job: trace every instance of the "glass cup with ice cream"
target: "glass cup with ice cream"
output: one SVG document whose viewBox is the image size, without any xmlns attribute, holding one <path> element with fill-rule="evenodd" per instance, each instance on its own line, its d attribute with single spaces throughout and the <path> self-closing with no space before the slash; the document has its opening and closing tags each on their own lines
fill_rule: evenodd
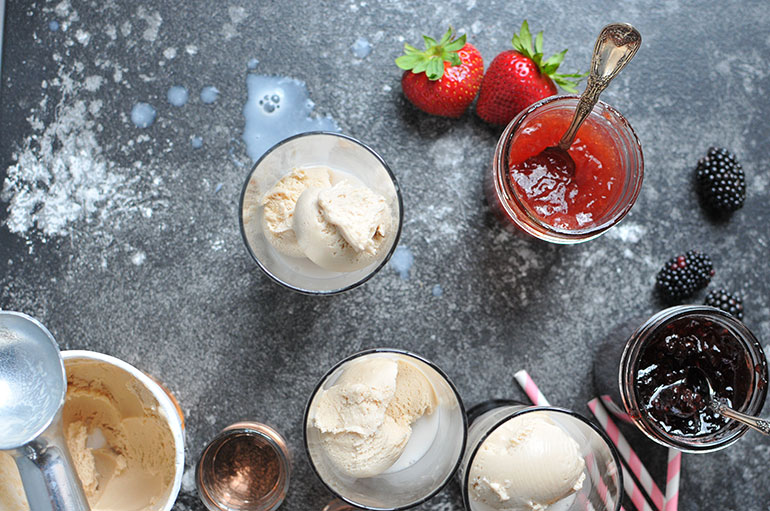
<svg viewBox="0 0 770 511">
<path fill-rule="evenodd" d="M 400 510 L 421 504 L 440 491 L 455 473 L 465 447 L 467 423 L 462 401 L 455 387 L 443 372 L 432 363 L 412 353 L 393 349 L 375 349 L 353 355 L 334 366 L 321 380 L 310 399 L 305 411 L 304 428 L 305 446 L 313 468 L 321 480 L 337 497 L 358 508 L 384 510 Z"/>
<path fill-rule="evenodd" d="M 396 179 L 383 159 L 369 147 L 346 135 L 327 132 L 312 132 L 293 136 L 275 145 L 254 166 L 243 188 L 240 205 L 241 230 L 247 249 L 259 266 L 271 279 L 293 290 L 309 294 L 333 294 L 348 290 L 365 282 L 387 263 L 398 242 L 403 215 L 402 199 Z"/>
<path fill-rule="evenodd" d="M 543 510 L 554 511 L 619 510 L 621 505 L 622 487 L 619 458 L 615 448 L 605 434 L 583 417 L 571 411 L 553 407 L 533 407 L 506 401 L 479 415 L 472 421 L 468 435 L 468 444 L 458 474 L 467 511 L 520 511 Z"/>
</svg>

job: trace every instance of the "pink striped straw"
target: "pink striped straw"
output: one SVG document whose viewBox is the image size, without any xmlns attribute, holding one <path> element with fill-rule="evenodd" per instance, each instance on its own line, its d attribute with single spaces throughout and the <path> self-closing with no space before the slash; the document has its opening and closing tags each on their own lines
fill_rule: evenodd
<svg viewBox="0 0 770 511">
<path fill-rule="evenodd" d="M 630 417 L 627 413 L 620 411 L 617 405 L 615 404 L 610 396 L 605 394 L 600 397 L 605 407 L 620 419 L 624 421 L 630 423 L 634 423 Z"/>
<path fill-rule="evenodd" d="M 667 477 L 665 501 L 664 511 L 677 511 L 678 507 L 679 486 L 680 482 L 681 462 L 682 452 L 670 448 L 668 452 Z"/>
<path fill-rule="evenodd" d="M 520 371 L 516 372 L 514 376 L 516 380 L 535 406 L 549 406 L 550 404 L 525 369 Z"/>
<path fill-rule="evenodd" d="M 601 497 L 604 504 L 607 505 L 608 497 L 610 492 L 609 489 L 599 475 L 599 468 L 595 458 L 592 453 L 589 453 L 585 459 L 591 479 L 596 486 L 598 492 Z M 625 474 L 623 474 L 624 480 L 624 487 L 625 485 Z M 621 505 L 620 511 L 625 511 Z"/>
<path fill-rule="evenodd" d="M 650 497 L 657 510 L 663 511 L 664 499 L 663 494 L 635 452 L 610 417 L 598 398 L 595 398 L 588 403 L 589 408 L 615 445 L 631 471 L 639 481 L 640 484 Z"/>
<path fill-rule="evenodd" d="M 625 464 L 621 463 L 625 491 L 635 508 L 639 511 L 654 511 L 654 509 L 650 506 L 641 490 L 637 486 L 633 478 L 626 467 Z"/>
<path fill-rule="evenodd" d="M 515 379 L 527 395 L 532 403 L 536 406 L 550 406 L 549 402 L 540 390 L 526 370 L 520 370 L 514 374 Z M 606 504 L 606 500 L 609 490 L 602 483 L 604 493 L 600 492 Z M 583 497 L 584 503 L 584 507 L 590 511 L 594 507 Z M 639 511 L 654 511 L 645 509 L 639 508 Z M 621 505 L 620 511 L 626 511 Z M 635 486 L 632 479 L 631 484 Z M 591 456 L 591 461 L 595 464 Z M 624 479 L 627 479 L 624 473 Z M 591 473 L 592 477 L 595 474 Z M 624 480 L 624 486 L 626 484 Z"/>
</svg>

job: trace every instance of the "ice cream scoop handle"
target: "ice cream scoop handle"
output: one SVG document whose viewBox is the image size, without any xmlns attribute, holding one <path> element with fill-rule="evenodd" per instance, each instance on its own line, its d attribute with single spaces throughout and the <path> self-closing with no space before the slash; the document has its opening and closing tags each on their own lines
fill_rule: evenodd
<svg viewBox="0 0 770 511">
<path fill-rule="evenodd" d="M 714 400 L 713 407 L 714 411 L 725 417 L 738 421 L 766 435 L 770 435 L 770 422 L 766 420 L 736 411 L 717 400 Z"/>
<path fill-rule="evenodd" d="M 28 502 L 31 511 L 91 511 L 62 435 L 60 420 L 56 420 L 46 431 L 33 441 L 14 451 L 14 457 L 21 476 Z"/>
</svg>

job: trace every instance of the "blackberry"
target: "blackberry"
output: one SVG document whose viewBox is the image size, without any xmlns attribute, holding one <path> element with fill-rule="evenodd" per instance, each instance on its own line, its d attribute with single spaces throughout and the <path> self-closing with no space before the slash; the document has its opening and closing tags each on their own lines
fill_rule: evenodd
<svg viewBox="0 0 770 511">
<path fill-rule="evenodd" d="M 732 153 L 723 148 L 710 147 L 706 156 L 700 159 L 696 168 L 696 178 L 699 192 L 705 207 L 717 213 L 724 214 L 732 212 L 742 207 L 746 196 L 746 190 L 745 175 L 741 165 Z"/>
<path fill-rule="evenodd" d="M 656 276 L 656 285 L 664 300 L 668 302 L 676 302 L 691 296 L 697 291 L 705 287 L 710 281 L 714 273 L 713 265 L 710 256 L 691 249 L 686 254 L 676 256 L 668 260 Z"/>
<path fill-rule="evenodd" d="M 710 306 L 718 308 L 729 313 L 739 320 L 743 320 L 743 303 L 741 298 L 736 294 L 732 294 L 723 289 L 711 290 L 706 297 L 704 304 Z"/>
</svg>

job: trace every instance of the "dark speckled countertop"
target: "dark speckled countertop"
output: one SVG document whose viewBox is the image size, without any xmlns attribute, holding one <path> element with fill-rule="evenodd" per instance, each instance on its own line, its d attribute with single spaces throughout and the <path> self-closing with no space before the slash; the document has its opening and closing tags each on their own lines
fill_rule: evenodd
<svg viewBox="0 0 770 511">
<path fill-rule="evenodd" d="M 764 0 L 715 2 L 503 1 L 465 0 L 426 2 L 359 0 L 308 2 L 62 0 L 58 2 L 11 1 L 7 6 L 0 98 L 0 176 L 19 186 L 25 179 L 19 168 L 53 169 L 63 184 L 61 194 L 39 174 L 26 183 L 38 202 L 24 204 L 21 188 L 6 191 L 0 210 L 0 307 L 34 315 L 50 328 L 63 349 L 89 349 L 117 356 L 161 379 L 179 397 L 187 422 L 188 467 L 176 510 L 201 510 L 190 469 L 207 441 L 225 425 L 246 417 L 272 424 L 287 437 L 294 455 L 294 474 L 284 510 L 320 510 L 331 496 L 313 474 L 302 448 L 301 417 L 307 397 L 322 374 L 339 359 L 364 348 L 387 346 L 412 350 L 436 362 L 455 382 L 468 406 L 490 397 L 524 398 L 512 375 L 526 367 L 553 403 L 587 413 L 586 402 L 595 395 L 592 375 L 597 343 L 616 323 L 662 309 L 653 292 L 654 275 L 668 257 L 693 248 L 712 256 L 717 272 L 711 287 L 724 286 L 744 293 L 747 324 L 766 346 L 770 341 L 770 144 L 770 31 L 770 13 Z M 440 35 L 449 23 L 466 34 L 488 62 L 505 48 L 525 17 L 534 31 L 543 29 L 548 53 L 569 47 L 565 70 L 586 69 L 597 32 L 606 23 L 625 20 L 636 25 L 645 38 L 639 54 L 602 97 L 623 112 L 637 131 L 645 152 L 645 183 L 638 202 L 622 224 L 599 239 L 578 246 L 560 247 L 508 234 L 488 210 L 481 187 L 499 132 L 469 113 L 459 120 L 432 118 L 417 111 L 404 101 L 394 60 L 405 42 L 418 43 L 422 33 Z M 315 106 L 314 115 L 331 116 L 343 132 L 372 145 L 392 167 L 404 192 L 405 220 L 400 246 L 408 248 L 415 260 L 403 277 L 390 265 L 364 286 L 341 296 L 317 298 L 290 293 L 264 277 L 243 248 L 237 218 L 237 198 L 251 162 L 242 139 L 247 72 L 302 80 Z M 752 432 L 732 448 L 713 454 L 684 457 L 680 510 L 768 510 L 770 441 Z M 727 222 L 714 222 L 700 209 L 692 184 L 694 165 L 711 144 L 733 149 L 747 170 L 747 204 Z M 661 486 L 665 477 L 665 451 L 626 427 L 626 433 Z M 461 509 L 457 486 L 454 482 L 421 509 Z M 152 126 L 140 130 L 130 118 L 137 102 L 152 104 L 158 114 Z M 186 86 L 190 100 L 182 107 L 170 106 L 166 94 L 172 85 Z M 360 59 L 351 48 L 360 37 L 371 45 L 372 53 Z M 204 103 L 198 94 L 207 85 L 221 92 L 213 103 Z M 63 160 L 85 174 L 61 173 Z"/>
</svg>

